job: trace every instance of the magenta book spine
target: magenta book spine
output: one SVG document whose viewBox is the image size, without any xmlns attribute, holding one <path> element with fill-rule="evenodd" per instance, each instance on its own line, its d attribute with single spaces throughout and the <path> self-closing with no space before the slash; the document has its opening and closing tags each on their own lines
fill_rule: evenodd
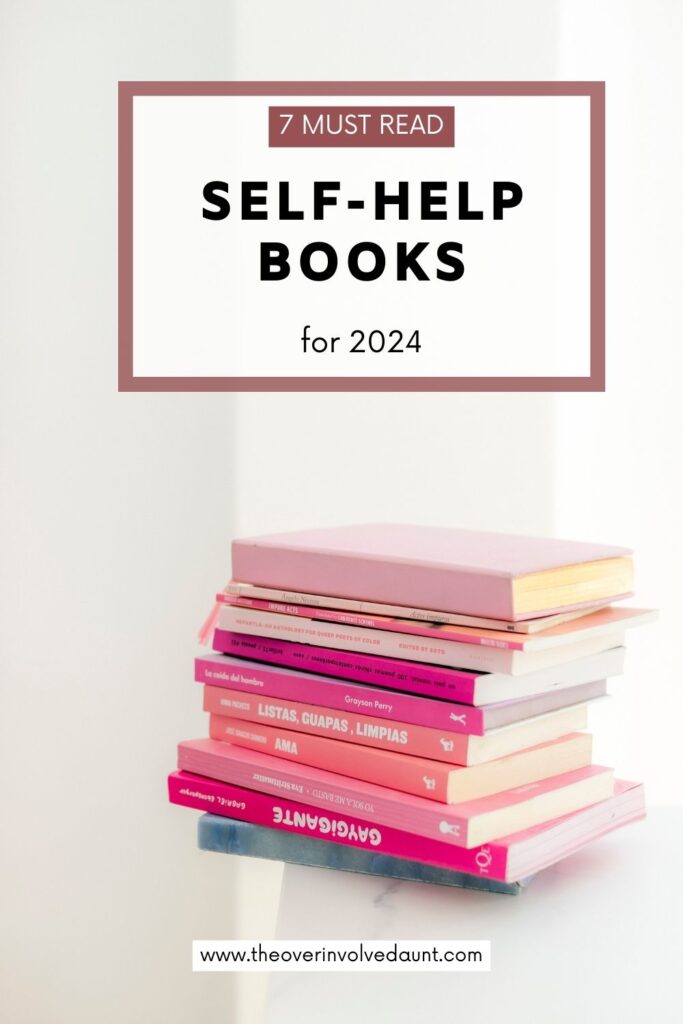
<svg viewBox="0 0 683 1024">
<path fill-rule="evenodd" d="M 268 666 L 253 662 L 240 662 L 226 657 L 222 665 L 214 658 L 197 657 L 195 661 L 195 680 L 200 683 L 227 688 L 271 698 L 317 705 L 348 713 L 352 712 L 403 723 L 468 735 L 485 735 L 484 721 L 481 709 L 470 706 L 400 693 L 294 671 L 271 671 Z"/>
<path fill-rule="evenodd" d="M 397 659 L 328 648 L 216 629 L 214 633 L 213 648 L 219 652 L 344 679 L 469 705 L 474 701 L 478 673 L 445 668 Z M 446 728 L 445 722 L 425 721 L 417 723 Z"/>
<path fill-rule="evenodd" d="M 249 790 L 179 770 L 171 774 L 168 780 L 169 798 L 172 803 L 261 825 L 389 855 L 506 882 L 507 848 L 498 844 L 488 844 L 470 849 L 465 849 L 384 826 L 377 826 L 351 816 L 335 812 L 328 815 L 312 806 Z"/>
</svg>

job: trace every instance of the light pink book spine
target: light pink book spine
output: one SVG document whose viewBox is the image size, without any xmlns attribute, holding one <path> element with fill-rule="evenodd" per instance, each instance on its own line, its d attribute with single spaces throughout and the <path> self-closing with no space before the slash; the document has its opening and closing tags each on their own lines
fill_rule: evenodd
<svg viewBox="0 0 683 1024">
<path fill-rule="evenodd" d="M 572 733 L 537 744 L 486 763 L 472 766 L 456 765 L 379 747 L 344 742 L 327 737 L 222 715 L 210 714 L 209 737 L 351 778 L 367 781 L 379 786 L 446 804 L 462 803 L 464 796 L 448 796 L 451 782 L 461 787 L 471 785 L 468 801 L 539 781 L 590 764 L 592 738 L 586 733 Z M 538 757 L 532 769 L 528 762 L 529 755 Z M 480 791 L 472 793 L 472 785 Z"/>
<path fill-rule="evenodd" d="M 351 715 L 363 711 L 362 717 L 375 721 L 404 722 L 413 728 L 427 729 L 430 736 L 443 732 L 468 735 L 485 735 L 482 710 L 466 705 L 399 693 L 336 679 L 332 680 L 312 674 L 270 670 L 268 666 L 253 662 L 238 662 L 228 657 L 222 658 L 220 664 L 215 659 L 198 657 L 195 661 L 195 680 L 201 683 L 282 701 L 292 701 L 343 712 L 352 721 Z"/>
<path fill-rule="evenodd" d="M 498 842 L 467 850 L 440 841 L 412 835 L 386 826 L 379 827 L 340 811 L 325 814 L 312 805 L 294 802 L 280 796 L 246 789 L 183 771 L 171 773 L 168 780 L 169 798 L 172 803 L 260 825 L 368 850 L 505 881 L 508 849 Z"/>
<path fill-rule="evenodd" d="M 549 616 L 540 616 L 535 619 L 513 622 L 445 612 L 432 609 L 419 609 L 401 605 L 373 602 L 327 595 L 299 593 L 295 591 L 264 587 L 231 579 L 226 585 L 217 600 L 221 601 L 230 596 L 287 604 L 301 605 L 313 608 L 333 609 L 367 615 L 412 620 L 430 625 L 437 624 L 476 628 L 502 632 L 507 635 L 514 633 L 529 636 L 584 617 L 608 606 L 608 602 L 597 600 L 580 609 Z"/>
<path fill-rule="evenodd" d="M 278 638 L 266 638 L 215 628 L 213 644 L 215 650 L 240 657 L 273 662 L 307 672 L 323 674 L 380 686 L 415 694 L 470 705 L 474 700 L 478 673 L 385 657 L 322 647 L 310 646 Z M 421 724 L 445 727 L 442 722 L 422 720 Z M 391 698 L 393 703 L 397 695 L 393 694 Z"/>
<path fill-rule="evenodd" d="M 372 653 L 382 657 L 403 658 L 407 660 L 438 664 L 444 667 L 465 668 L 479 672 L 511 672 L 513 652 L 470 644 L 463 644 L 447 638 L 423 637 L 376 628 L 370 629 L 339 623 L 331 623 L 270 612 L 258 611 L 224 603 L 218 617 L 217 628 L 262 636 L 286 639 L 293 642 Z"/>
<path fill-rule="evenodd" d="M 540 634 L 512 634 L 491 628 L 466 625 L 454 625 L 411 620 L 394 616 L 321 607 L 219 592 L 216 597 L 216 603 L 312 620 L 333 622 L 340 625 L 370 629 L 509 651 L 531 651 L 569 644 L 594 636 L 614 632 L 655 619 L 658 614 L 652 609 L 610 607 L 597 610 L 577 620 L 558 624 Z"/>
<path fill-rule="evenodd" d="M 441 624 L 440 626 L 412 620 L 332 609 L 317 606 L 313 607 L 303 605 L 231 595 L 219 592 L 216 597 L 217 603 L 261 611 L 332 622 L 344 625 L 392 632 L 508 650 L 524 650 L 528 645 L 528 637 L 520 635 L 508 635 L 492 630 Z"/>
<path fill-rule="evenodd" d="M 257 697 L 243 691 L 204 686 L 204 710 L 212 714 L 237 718 L 269 725 L 280 724 L 289 729 L 307 732 L 319 736 L 459 765 L 467 765 L 469 737 L 401 722 L 347 712 L 339 713 L 328 707 L 262 696 Z"/>
<path fill-rule="evenodd" d="M 388 826 L 430 838 L 440 838 L 457 846 L 470 847 L 469 822 L 471 818 L 522 803 L 529 799 L 608 771 L 600 766 L 587 767 L 476 800 L 452 805 L 447 805 L 333 773 L 212 739 L 183 741 L 178 747 L 178 768 L 251 789 L 277 794 L 288 793 L 298 800 L 325 809 L 341 809 L 361 816 L 374 824 Z"/>
</svg>

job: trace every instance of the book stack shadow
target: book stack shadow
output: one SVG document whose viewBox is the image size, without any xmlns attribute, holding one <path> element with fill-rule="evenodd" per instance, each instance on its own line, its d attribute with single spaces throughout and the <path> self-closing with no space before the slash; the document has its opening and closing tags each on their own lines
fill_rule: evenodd
<svg viewBox="0 0 683 1024">
<path fill-rule="evenodd" d="M 300 864 L 514 894 L 522 891 L 534 875 L 610 832 L 645 816 L 643 786 L 614 777 L 613 768 L 593 763 L 592 737 L 587 730 L 590 705 L 607 697 L 608 681 L 623 672 L 625 630 L 652 621 L 657 613 L 620 604 L 634 589 L 631 551 L 613 546 L 432 527 L 372 524 L 250 538 L 232 543 L 232 576 L 201 633 L 214 652 L 196 658 L 195 673 L 209 717 L 208 737 L 179 743 L 178 769 L 168 777 L 171 802 L 200 810 L 199 845 L 204 849 Z"/>
</svg>

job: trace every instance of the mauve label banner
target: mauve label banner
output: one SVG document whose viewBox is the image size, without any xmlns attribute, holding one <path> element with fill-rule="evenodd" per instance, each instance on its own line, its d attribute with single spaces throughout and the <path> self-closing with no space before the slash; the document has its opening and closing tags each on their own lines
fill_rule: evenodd
<svg viewBox="0 0 683 1024">
<path fill-rule="evenodd" d="M 424 147 L 452 147 L 454 143 L 454 107 L 406 106 L 329 106 L 270 106 L 269 111 L 269 146 L 274 147 Z"/>
<path fill-rule="evenodd" d="M 605 385 L 605 124 L 605 91 L 603 82 L 262 82 L 120 82 L 119 92 L 119 389 L 125 391 L 504 391 L 517 392 L 602 391 Z"/>
</svg>

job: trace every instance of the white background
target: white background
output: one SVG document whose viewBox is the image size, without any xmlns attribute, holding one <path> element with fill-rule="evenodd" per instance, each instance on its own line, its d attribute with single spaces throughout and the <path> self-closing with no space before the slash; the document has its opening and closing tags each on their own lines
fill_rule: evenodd
<svg viewBox="0 0 683 1024">
<path fill-rule="evenodd" d="M 133 99 L 134 200 L 133 297 L 134 372 L 136 376 L 589 376 L 590 369 L 589 288 L 590 267 L 589 102 L 588 97 L 480 97 L 439 95 L 429 96 L 294 96 L 294 104 L 379 106 L 424 104 L 454 107 L 456 143 L 454 148 L 268 148 L 268 106 L 287 103 L 288 96 L 141 96 Z M 353 330 L 402 330 L 405 341 L 419 329 L 420 351 L 352 352 Z M 356 281 L 345 264 L 351 247 L 365 240 L 381 245 L 386 255 L 386 270 L 376 282 Z M 334 246 L 340 265 L 328 282 L 308 281 L 298 266 L 300 250 L 318 240 Z M 399 181 L 409 182 L 410 219 L 401 222 L 391 206 L 383 223 L 374 219 L 373 182 L 385 181 L 387 194 L 395 194 Z M 285 243 L 289 250 L 290 275 L 285 281 L 260 281 L 260 249 L 263 242 Z M 430 243 L 419 260 L 430 281 L 396 280 L 396 249 L 401 241 L 411 247 L 419 241 Z M 419 220 L 420 182 L 446 180 L 446 221 Z M 265 221 L 241 221 L 240 182 L 267 180 Z M 203 218 L 203 186 L 212 179 L 228 182 L 231 212 L 223 222 Z M 437 280 L 437 246 L 450 241 L 461 243 L 465 273 L 459 281 Z M 493 181 L 518 182 L 524 191 L 521 203 L 493 221 Z M 313 181 L 340 181 L 337 205 L 328 209 L 323 221 L 313 221 Z M 290 182 L 292 206 L 305 212 L 303 221 L 278 220 L 277 191 L 279 181 Z M 334 353 L 305 352 L 300 339 L 307 323 L 312 336 L 339 337 Z M 458 181 L 469 182 L 470 208 L 483 211 L 483 221 L 458 220 Z M 348 199 L 364 199 L 364 210 L 347 210 Z M 369 255 L 360 261 L 364 270 L 374 266 Z"/>
<path fill-rule="evenodd" d="M 179 1024 L 209 1015 L 243 1024 L 258 1020 L 259 978 L 192 977 L 189 968 L 191 938 L 267 935 L 277 890 L 278 870 L 196 852 L 194 814 L 165 806 L 164 775 L 173 763 L 175 741 L 206 729 L 191 673 L 195 631 L 213 591 L 227 576 L 229 537 L 238 533 L 365 519 L 398 519 L 587 537 L 636 546 L 639 600 L 663 607 L 662 624 L 632 637 L 627 671 L 596 723 L 598 756 L 625 774 L 646 779 L 650 803 L 681 802 L 678 724 L 683 707 L 677 639 L 682 619 L 680 529 L 680 208 L 675 202 L 682 155 L 679 131 L 681 11 L 677 3 L 462 3 L 347 3 L 339 20 L 327 4 L 214 3 L 9 0 L 2 44 L 3 193 L 2 416 L 2 756 L 3 760 L 2 937 L 0 956 L 6 1015 L 20 1024 L 118 1024 L 122 1019 Z M 116 79 L 287 78 L 573 78 L 608 79 L 608 391 L 606 395 L 125 395 L 116 394 Z M 534 964 L 509 1002 L 521 1012 Z"/>
</svg>

